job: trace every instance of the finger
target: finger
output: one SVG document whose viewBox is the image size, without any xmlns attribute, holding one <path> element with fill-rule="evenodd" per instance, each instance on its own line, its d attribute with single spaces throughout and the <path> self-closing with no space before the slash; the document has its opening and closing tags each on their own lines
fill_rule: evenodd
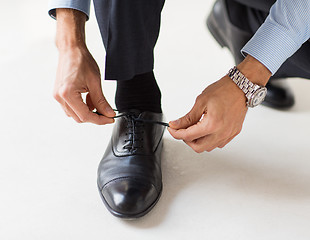
<svg viewBox="0 0 310 240">
<path fill-rule="evenodd" d="M 190 142 L 200 138 L 208 135 L 214 133 L 217 129 L 215 125 L 211 125 L 209 120 L 207 116 L 200 121 L 194 125 L 191 126 L 185 129 L 181 129 L 177 130 L 176 129 L 168 128 L 168 130 L 173 137 L 177 139 L 182 139 L 182 140 Z"/>
<path fill-rule="evenodd" d="M 217 147 L 219 148 L 223 148 L 230 142 L 234 139 L 236 135 L 235 135 L 230 138 L 224 141 L 225 142 L 221 144 Z"/>
<path fill-rule="evenodd" d="M 176 139 L 180 140 L 189 141 L 187 142 L 193 141 L 209 134 L 208 132 L 203 131 L 201 124 L 201 122 L 198 122 L 198 123 L 186 129 L 182 129 L 176 130 L 172 128 L 169 127 L 168 130 L 171 135 Z"/>
<path fill-rule="evenodd" d="M 86 96 L 86 103 L 90 111 L 93 111 L 95 108 L 94 103 L 93 105 L 89 92 Z"/>
<path fill-rule="evenodd" d="M 169 124 L 171 128 L 176 129 L 184 129 L 195 124 L 200 120 L 202 116 L 204 111 L 199 104 L 195 103 L 195 104 L 188 114 L 174 121 L 170 121 Z"/>
<path fill-rule="evenodd" d="M 218 145 L 218 143 L 217 138 L 215 134 L 207 136 L 206 136 L 193 141 L 185 141 L 186 144 L 192 148 L 195 152 L 200 153 L 204 152 L 205 151 L 209 152 L 215 149 Z"/>
<path fill-rule="evenodd" d="M 74 112 L 68 105 L 69 104 L 63 103 L 63 105 L 62 106 L 68 117 L 72 117 L 77 123 L 82 123 L 82 122 L 79 118 Z"/>
<path fill-rule="evenodd" d="M 114 119 L 103 116 L 99 116 L 99 115 L 94 113 L 90 111 L 88 107 L 83 101 L 80 95 L 80 94 L 73 96 L 70 98 L 66 99 L 67 103 L 69 106 L 79 118 L 82 122 L 90 122 L 95 124 L 102 125 L 112 123 L 114 122 Z"/>
<path fill-rule="evenodd" d="M 101 85 L 99 81 L 92 81 L 89 85 L 89 94 L 91 101 L 93 105 L 97 110 L 100 113 L 105 116 L 109 117 L 113 117 L 116 115 L 115 113 L 105 98 L 102 91 Z"/>
<path fill-rule="evenodd" d="M 76 122 L 81 123 L 81 121 L 78 117 L 68 105 L 68 104 L 59 97 L 58 96 L 54 98 L 60 103 L 60 104 L 64 111 L 68 117 L 72 117 Z"/>
<path fill-rule="evenodd" d="M 61 106 L 63 110 L 67 116 L 67 117 L 71 117 L 71 115 L 67 108 L 66 108 L 64 104 L 61 104 Z"/>
</svg>

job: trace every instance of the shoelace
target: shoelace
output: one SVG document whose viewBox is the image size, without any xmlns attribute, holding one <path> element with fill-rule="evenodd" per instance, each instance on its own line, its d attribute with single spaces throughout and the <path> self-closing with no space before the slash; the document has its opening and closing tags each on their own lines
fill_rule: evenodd
<svg viewBox="0 0 310 240">
<path fill-rule="evenodd" d="M 127 135 L 131 135 L 131 138 L 127 139 L 124 139 L 125 143 L 130 142 L 131 144 L 124 146 L 123 147 L 123 148 L 128 150 L 133 151 L 140 148 L 143 148 L 143 144 L 139 145 L 135 143 L 143 142 L 143 138 L 139 138 L 138 136 L 139 134 L 143 134 L 144 133 L 143 129 L 142 131 L 137 130 L 141 127 L 144 127 L 144 123 L 158 124 L 164 126 L 169 127 L 169 124 L 165 122 L 157 121 L 148 119 L 144 119 L 137 117 L 136 118 L 136 113 L 132 112 L 128 111 L 130 112 L 125 112 L 120 114 L 113 117 L 112 118 L 116 119 L 114 118 L 126 117 L 128 122 L 127 126 L 128 130 L 126 134 Z M 101 115 L 103 115 L 97 112 L 95 112 L 96 114 Z M 118 110 L 114 109 L 112 110 L 119 112 Z"/>
<path fill-rule="evenodd" d="M 135 118 L 135 113 L 133 112 L 126 112 L 122 113 L 113 117 L 109 117 L 111 118 L 115 118 L 114 119 L 126 116 L 127 117 L 132 117 L 134 121 L 141 122 L 157 124 L 162 125 L 168 127 L 169 127 L 169 123 L 158 121 L 147 119 L 143 119 L 136 117 Z M 102 114 L 96 111 L 97 112 L 93 112 L 99 115 L 103 115 Z M 114 111 L 119 112 L 119 110 L 115 109 L 113 109 Z"/>
</svg>

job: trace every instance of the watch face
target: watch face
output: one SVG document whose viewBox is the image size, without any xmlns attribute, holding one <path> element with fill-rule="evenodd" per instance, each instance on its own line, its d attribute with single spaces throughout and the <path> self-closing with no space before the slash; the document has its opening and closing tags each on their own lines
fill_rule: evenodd
<svg viewBox="0 0 310 240">
<path fill-rule="evenodd" d="M 267 93 L 267 89 L 264 87 L 259 89 L 258 89 L 253 95 L 250 101 L 249 100 L 249 105 L 250 107 L 254 107 L 258 105 L 263 102 L 265 98 Z"/>
</svg>

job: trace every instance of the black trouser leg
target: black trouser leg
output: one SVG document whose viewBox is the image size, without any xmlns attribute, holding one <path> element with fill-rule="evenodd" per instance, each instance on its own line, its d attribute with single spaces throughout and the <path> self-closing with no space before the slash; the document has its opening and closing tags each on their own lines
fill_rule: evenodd
<svg viewBox="0 0 310 240">
<path fill-rule="evenodd" d="M 271 7 L 275 2 L 275 0 L 226 0 L 230 17 L 233 24 L 239 27 L 244 30 L 248 31 L 253 35 L 257 30 L 263 23 L 268 15 Z M 284 63 L 273 77 L 274 78 L 294 77 L 298 77 L 310 79 L 310 41 L 305 42 L 301 48 Z"/>
<path fill-rule="evenodd" d="M 159 34 L 161 11 L 164 4 L 164 0 L 94 0 L 95 10 L 97 19 L 106 51 L 106 70 L 105 79 L 112 80 L 131 80 L 134 76 L 153 71 L 154 59 L 153 51 Z"/>
</svg>

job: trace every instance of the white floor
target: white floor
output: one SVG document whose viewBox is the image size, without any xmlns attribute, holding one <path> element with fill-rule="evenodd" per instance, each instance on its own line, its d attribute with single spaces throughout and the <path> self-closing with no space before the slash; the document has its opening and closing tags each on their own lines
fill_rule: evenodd
<svg viewBox="0 0 310 240">
<path fill-rule="evenodd" d="M 96 188 L 96 170 L 108 141 L 112 126 L 101 127 L 88 124 L 79 125 L 67 118 L 51 95 L 57 62 L 57 52 L 54 46 L 55 22 L 46 15 L 47 2 L 38 0 L 16 1 L 1 3 L 0 73 L 1 83 L 0 105 L 1 109 L 0 140 L 0 239 L 6 240 L 105 239 L 188 239 L 245 240 L 266 239 L 297 240 L 310 239 L 310 176 L 309 145 L 310 97 L 308 93 L 310 82 L 298 79 L 288 80 L 296 95 L 296 106 L 289 111 L 277 111 L 262 107 L 249 111 L 242 133 L 224 149 L 197 155 L 183 143 L 173 140 L 166 132 L 163 159 L 163 173 L 164 189 L 162 197 L 151 213 L 138 221 L 122 221 L 109 214 L 102 203 Z M 190 109 L 196 96 L 209 84 L 218 79 L 234 64 L 227 50 L 220 49 L 205 28 L 204 22 L 213 0 L 198 0 L 193 3 L 183 0 L 171 0 L 166 2 L 163 13 L 161 34 L 156 50 L 156 75 L 163 94 L 163 107 L 168 121 L 180 117 Z M 104 52 L 93 11 L 87 26 L 89 48 L 102 67 Z M 103 86 L 106 96 L 113 105 L 114 82 L 104 82 Z"/>
</svg>

